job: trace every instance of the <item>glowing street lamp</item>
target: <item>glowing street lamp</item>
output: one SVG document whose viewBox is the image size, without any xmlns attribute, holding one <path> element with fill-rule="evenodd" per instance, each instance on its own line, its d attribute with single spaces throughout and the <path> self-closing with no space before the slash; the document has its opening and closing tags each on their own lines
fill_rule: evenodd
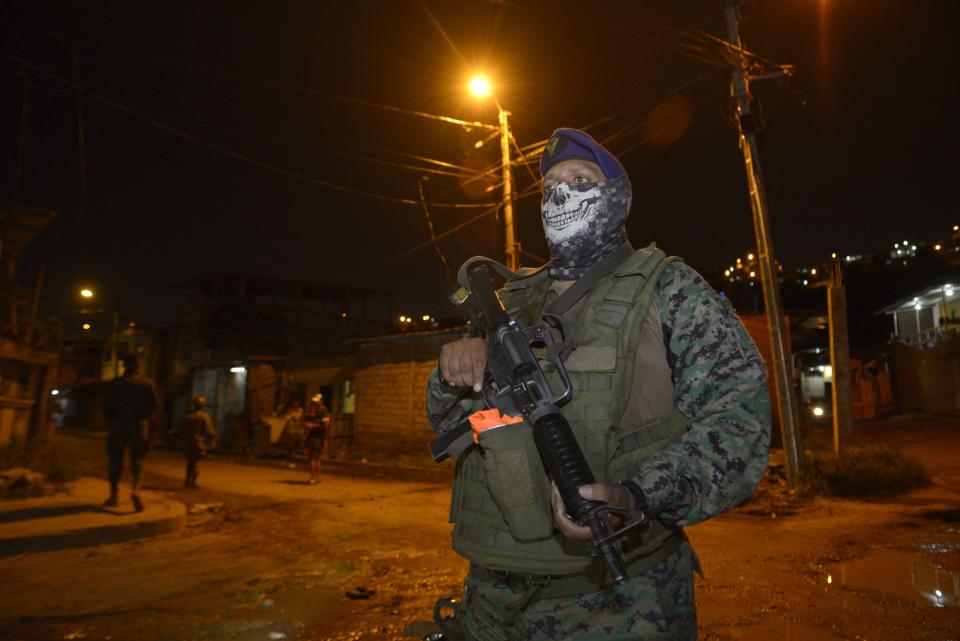
<svg viewBox="0 0 960 641">
<path fill-rule="evenodd" d="M 82 329 L 85 331 L 87 331 L 91 329 L 91 324 L 89 323 L 83 323 L 82 325 Z"/>
<path fill-rule="evenodd" d="M 94 291 L 88 288 L 84 288 L 79 291 L 81 297 L 86 299 L 90 299 L 94 297 Z"/>
<path fill-rule="evenodd" d="M 476 97 L 481 98 L 489 96 L 492 92 L 492 86 L 488 78 L 482 75 L 476 75 L 469 80 L 468 87 L 469 91 Z"/>
<path fill-rule="evenodd" d="M 510 137 L 508 121 L 509 112 L 503 109 L 498 100 L 494 100 L 498 110 L 500 134 L 502 172 L 503 190 L 503 213 L 505 229 L 505 250 L 507 267 L 513 271 L 519 268 L 519 246 L 515 239 L 513 211 L 512 183 L 510 161 Z M 485 75 L 475 75 L 468 81 L 468 88 L 471 94 L 478 98 L 485 98 L 493 95 L 493 85 Z"/>
</svg>

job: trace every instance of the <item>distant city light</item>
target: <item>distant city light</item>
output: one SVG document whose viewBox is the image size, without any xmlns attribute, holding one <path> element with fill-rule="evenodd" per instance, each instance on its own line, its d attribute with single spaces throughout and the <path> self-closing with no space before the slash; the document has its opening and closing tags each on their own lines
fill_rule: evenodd
<svg viewBox="0 0 960 641">
<path fill-rule="evenodd" d="M 736 263 L 740 264 L 742 261 L 739 257 L 736 259 Z"/>
<path fill-rule="evenodd" d="M 402 323 L 406 322 L 407 319 L 405 315 L 401 315 L 398 320 Z"/>
<path fill-rule="evenodd" d="M 811 268 L 810 270 L 810 274 L 814 276 L 818 273 L 817 272 L 816 268 Z"/>
<path fill-rule="evenodd" d="M 960 226 L 956 225 L 953 226 L 953 231 L 960 231 Z"/>
<path fill-rule="evenodd" d="M 817 417 L 821 417 L 823 416 L 825 412 L 823 408 L 819 406 L 817 406 L 813 408 L 812 413 Z"/>
<path fill-rule="evenodd" d="M 954 292 L 954 291 L 952 287 L 948 286 L 949 287 L 946 287 L 944 292 L 947 297 L 953 296 Z"/>
<path fill-rule="evenodd" d="M 804 279 L 803 281 L 803 285 L 805 286 L 808 285 L 808 280 Z"/>
<path fill-rule="evenodd" d="M 836 251 L 831 254 L 831 258 L 836 259 L 837 257 Z"/>
<path fill-rule="evenodd" d="M 345 312 L 341 312 L 340 316 L 342 317 L 340 318 L 347 318 L 347 313 Z"/>
<path fill-rule="evenodd" d="M 750 252 L 747 256 L 747 259 L 750 261 L 754 260 L 754 255 L 751 253 Z"/>
<path fill-rule="evenodd" d="M 86 331 L 91 329 L 91 325 L 88 323 L 83 323 L 82 325 L 82 329 Z"/>
<path fill-rule="evenodd" d="M 84 288 L 80 290 L 80 296 L 84 298 L 91 298 L 94 296 L 94 292 L 90 289 L 88 288 Z"/>
<path fill-rule="evenodd" d="M 939 244 L 935 244 L 934 247 L 935 251 L 940 251 L 942 248 L 943 247 Z"/>
<path fill-rule="evenodd" d="M 52 390 L 51 391 L 51 395 L 56 396 L 60 394 L 60 393 L 59 389 L 54 389 Z"/>
<path fill-rule="evenodd" d="M 246 368 L 242 366 L 236 366 L 230 368 L 230 372 L 234 374 L 242 374 L 247 372 Z"/>
<path fill-rule="evenodd" d="M 919 311 L 922 309 L 922 305 L 920 303 L 916 303 L 914 306 L 917 311 Z"/>
<path fill-rule="evenodd" d="M 753 279 L 756 275 L 755 271 L 751 271 L 750 270 L 749 275 Z"/>
</svg>

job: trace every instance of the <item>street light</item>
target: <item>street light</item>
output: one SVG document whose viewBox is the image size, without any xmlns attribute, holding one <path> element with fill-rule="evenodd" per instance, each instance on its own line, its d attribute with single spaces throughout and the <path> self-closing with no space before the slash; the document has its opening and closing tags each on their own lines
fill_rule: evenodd
<svg viewBox="0 0 960 641">
<path fill-rule="evenodd" d="M 472 94 L 478 97 L 486 97 L 490 95 L 492 91 L 492 87 L 488 78 L 482 75 L 478 75 L 471 78 L 468 84 L 468 88 Z"/>
<path fill-rule="evenodd" d="M 503 211 L 505 230 L 505 250 L 507 267 L 512 270 L 517 270 L 519 266 L 519 246 L 515 239 L 513 212 L 512 183 L 510 161 L 510 137 L 508 119 L 510 112 L 504 110 L 496 98 L 494 101 L 498 110 L 500 137 L 503 189 Z M 475 75 L 468 81 L 468 89 L 476 98 L 485 98 L 493 94 L 492 84 L 486 76 L 480 75 Z"/>
<path fill-rule="evenodd" d="M 113 362 L 114 374 L 115 379 L 120 377 L 118 352 L 119 336 L 119 311 L 115 309 L 112 312 L 111 353 L 111 358 Z M 83 287 L 77 292 L 82 299 L 88 300 L 92 300 L 96 295 L 94 290 L 89 287 Z M 96 314 L 105 313 L 106 310 L 84 308 L 78 312 L 84 314 Z M 82 328 L 85 332 L 93 328 L 90 323 L 83 323 Z M 130 322 L 130 326 L 133 327 L 135 323 Z"/>
</svg>

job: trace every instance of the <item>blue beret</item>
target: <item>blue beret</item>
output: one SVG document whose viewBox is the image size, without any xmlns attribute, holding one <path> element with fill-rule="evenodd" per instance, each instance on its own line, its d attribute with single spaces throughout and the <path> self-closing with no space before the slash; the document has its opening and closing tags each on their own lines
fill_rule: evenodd
<svg viewBox="0 0 960 641">
<path fill-rule="evenodd" d="M 545 145 L 540 161 L 540 171 L 542 176 L 553 166 L 563 161 L 575 159 L 585 160 L 596 163 L 601 169 L 608 180 L 616 179 L 626 174 L 624 168 L 614 155 L 588 134 L 579 130 L 567 128 L 560 128 L 555 130 Z"/>
</svg>

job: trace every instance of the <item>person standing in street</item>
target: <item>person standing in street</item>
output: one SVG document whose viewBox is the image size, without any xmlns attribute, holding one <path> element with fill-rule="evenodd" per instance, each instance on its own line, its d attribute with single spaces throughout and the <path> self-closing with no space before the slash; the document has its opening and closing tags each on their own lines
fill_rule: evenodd
<svg viewBox="0 0 960 641">
<path fill-rule="evenodd" d="M 182 446 L 186 455 L 186 475 L 184 487 L 188 489 L 197 488 L 198 463 L 205 455 L 207 451 L 215 446 L 215 432 L 212 419 L 205 409 L 206 399 L 202 396 L 196 396 L 192 402 L 193 411 L 187 414 L 183 418 L 180 431 Z"/>
<path fill-rule="evenodd" d="M 532 427 L 526 422 L 490 431 L 457 453 L 451 513 L 453 549 L 470 562 L 459 610 L 444 632 L 449 639 L 531 641 L 590 639 L 693 641 L 698 637 L 693 578 L 701 566 L 682 528 L 708 520 L 747 499 L 767 468 L 771 419 L 765 367 L 756 347 L 727 300 L 713 291 L 696 271 L 652 245 L 636 251 L 627 239 L 625 223 L 631 207 L 632 187 L 623 165 L 608 150 L 582 130 L 557 129 L 546 144 L 540 162 L 544 235 L 552 256 L 548 266 L 512 276 L 499 295 L 505 309 L 523 326 L 554 322 L 567 353 L 564 359 L 573 397 L 561 410 L 597 482 L 579 487 L 581 498 L 643 513 L 647 521 L 618 542 L 629 580 L 608 585 L 602 561 L 590 554 L 591 530 L 572 520 L 540 461 Z M 487 406 L 482 393 L 489 348 L 483 337 L 471 336 L 445 344 L 428 384 L 427 415 L 438 437 L 459 426 Z M 673 216 L 672 212 L 644 211 L 645 218 Z"/>
<path fill-rule="evenodd" d="M 142 472 L 142 462 L 149 448 L 149 420 L 157 408 L 156 394 L 153 382 L 139 374 L 139 365 L 137 357 L 131 354 L 123 358 L 124 371 L 122 376 L 107 385 L 101 403 L 101 411 L 109 427 L 107 446 L 110 494 L 103 507 L 115 507 L 118 503 L 118 488 L 125 452 L 129 450 L 131 476 L 131 500 L 136 511 L 141 512 L 144 508 L 139 492 Z"/>
<path fill-rule="evenodd" d="M 330 415 L 324 403 L 323 394 L 316 394 L 312 399 L 303 418 L 303 422 L 306 429 L 306 442 L 309 455 L 310 475 L 309 484 L 319 484 L 319 475 L 321 464 L 321 458 L 325 451 L 327 431 L 330 421 Z"/>
</svg>

